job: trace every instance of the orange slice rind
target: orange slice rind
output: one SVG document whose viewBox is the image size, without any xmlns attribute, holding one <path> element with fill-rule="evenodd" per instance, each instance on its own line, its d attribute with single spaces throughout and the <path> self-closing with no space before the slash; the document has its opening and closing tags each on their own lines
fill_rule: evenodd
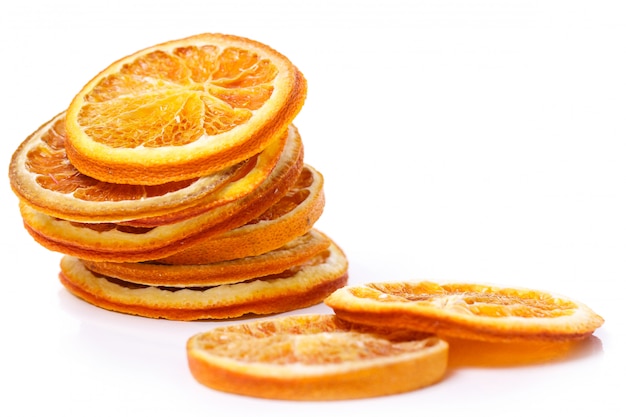
<svg viewBox="0 0 626 417">
<path fill-rule="evenodd" d="M 443 378 L 446 370 L 448 348 L 446 342 L 430 335 L 411 331 L 390 330 L 353 324 L 343 321 L 332 315 L 311 314 L 289 316 L 218 327 L 191 337 L 187 343 L 187 354 L 190 371 L 199 382 L 213 389 L 248 396 L 273 399 L 319 401 L 375 397 L 412 391 L 435 383 Z"/>
<path fill-rule="evenodd" d="M 61 271 L 59 278 L 63 285 L 74 295 L 96 306 L 109 310 L 146 317 L 176 320 L 224 319 L 238 317 L 248 314 L 270 314 L 284 312 L 306 307 L 319 303 L 332 292 L 346 283 L 348 263 L 344 254 L 338 246 L 331 242 L 328 248 L 300 264 L 278 274 L 260 277 L 243 282 L 205 287 L 175 287 L 149 286 L 131 283 L 115 279 L 91 272 L 77 257 L 64 256 L 61 261 Z"/>
<path fill-rule="evenodd" d="M 261 215 L 244 225 L 204 241 L 187 249 L 178 252 L 159 261 L 164 263 L 175 264 L 205 264 L 259 255 L 278 248 L 311 230 L 313 226 L 323 213 L 325 202 L 323 190 L 323 176 L 310 165 L 305 164 L 297 180 L 288 193 Z"/>
<path fill-rule="evenodd" d="M 208 264 L 192 265 L 168 265 L 155 262 L 126 263 L 110 262 L 98 262 L 82 260 L 83 264 L 92 272 L 129 282 L 146 285 L 178 287 L 218 285 L 235 283 L 263 276 L 281 273 L 292 267 L 303 263 L 315 255 L 328 248 L 330 241 L 325 235 L 315 229 L 297 238 L 280 248 L 261 255 Z"/>
<path fill-rule="evenodd" d="M 68 139 L 66 146 L 69 159 L 80 172 L 105 182 L 136 184 L 157 184 L 205 176 L 256 155 L 287 128 L 304 104 L 307 88 L 306 81 L 299 71 L 286 57 L 264 44 L 238 36 L 215 34 L 202 34 L 153 46 L 116 61 L 87 83 L 71 102 L 67 111 L 66 124 Z"/>
<path fill-rule="evenodd" d="M 325 303 L 333 309 L 336 315 L 345 320 L 372 325 L 383 323 L 387 326 L 405 328 L 434 333 L 443 337 L 499 342 L 576 340 L 588 337 L 603 324 L 603 319 L 584 304 L 549 292 L 529 289 L 500 287 L 489 285 L 466 283 L 439 283 L 427 281 L 402 281 L 373 283 L 341 288 L 326 299 Z"/>
</svg>

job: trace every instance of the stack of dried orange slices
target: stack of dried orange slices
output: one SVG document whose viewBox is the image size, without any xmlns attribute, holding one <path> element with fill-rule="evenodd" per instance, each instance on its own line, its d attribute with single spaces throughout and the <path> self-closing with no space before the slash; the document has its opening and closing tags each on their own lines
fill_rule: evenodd
<svg viewBox="0 0 626 417">
<path fill-rule="evenodd" d="M 115 311 L 149 317 L 185 320 L 238 317 L 248 313 L 264 314 L 282 312 L 316 304 L 347 282 L 347 257 L 331 239 L 313 227 L 324 209 L 323 176 L 304 161 L 302 139 L 293 121 L 305 102 L 307 83 L 300 71 L 284 56 L 262 43 L 232 35 L 203 34 L 146 48 L 111 64 L 83 87 L 66 110 L 45 123 L 20 145 L 12 157 L 9 173 L 11 185 L 18 198 L 25 228 L 40 245 L 62 253 L 60 280 L 69 291 L 92 304 Z"/>
<path fill-rule="evenodd" d="M 37 129 L 14 153 L 9 170 L 11 185 L 18 198 L 26 230 L 44 247 L 62 253 L 60 280 L 71 293 L 101 308 L 142 316 L 178 320 L 217 319 L 284 312 L 323 302 L 336 314 L 291 315 L 216 327 L 187 339 L 187 358 L 192 375 L 202 384 L 222 391 L 260 397 L 296 400 L 336 400 L 402 393 L 433 384 L 445 378 L 449 349 L 456 338 L 487 343 L 554 343 L 585 339 L 603 324 L 603 319 L 582 303 L 547 292 L 466 283 L 386 282 L 347 286 L 347 257 L 331 239 L 313 227 L 324 209 L 323 176 L 304 161 L 302 139 L 293 123 L 306 98 L 306 80 L 287 58 L 259 42 L 227 35 L 205 34 L 153 46 L 117 61 L 96 76 L 76 96 L 67 109 Z"/>
</svg>

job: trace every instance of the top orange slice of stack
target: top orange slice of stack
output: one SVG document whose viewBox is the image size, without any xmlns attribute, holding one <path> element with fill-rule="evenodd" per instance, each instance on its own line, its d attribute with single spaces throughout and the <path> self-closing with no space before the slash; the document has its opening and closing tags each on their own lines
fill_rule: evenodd
<svg viewBox="0 0 626 417">
<path fill-rule="evenodd" d="M 83 174 L 108 183 L 152 185 L 195 178 L 211 174 L 256 155 L 278 136 L 283 134 L 304 104 L 307 87 L 305 78 L 287 58 L 270 47 L 255 41 L 230 35 L 202 34 L 149 47 L 123 58 L 112 64 L 87 83 L 71 102 L 66 115 L 66 153 L 73 166 Z"/>
</svg>

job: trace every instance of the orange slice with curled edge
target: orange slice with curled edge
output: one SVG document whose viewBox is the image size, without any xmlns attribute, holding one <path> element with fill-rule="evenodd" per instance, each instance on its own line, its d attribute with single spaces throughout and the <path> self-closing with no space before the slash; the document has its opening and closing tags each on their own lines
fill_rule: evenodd
<svg viewBox="0 0 626 417">
<path fill-rule="evenodd" d="M 446 373 L 448 347 L 445 341 L 424 333 L 358 325 L 338 319 L 335 315 L 310 314 L 286 316 L 218 327 L 192 336 L 187 343 L 187 354 L 190 371 L 197 381 L 212 389 L 248 396 L 273 399 L 311 401 L 341 400 L 374 397 L 402 393 L 419 389 L 440 381 Z"/>
<path fill-rule="evenodd" d="M 257 217 L 278 201 L 295 183 L 303 167 L 303 150 L 300 138 L 296 135 L 292 140 L 287 142 L 277 165 L 266 180 L 251 193 L 242 198 L 214 208 L 197 216 L 175 223 L 153 227 L 137 227 L 113 223 L 89 223 L 73 222 L 53 217 L 38 211 L 21 200 L 20 209 L 25 228 L 37 242 L 48 249 L 81 258 L 96 261 L 127 262 L 139 262 L 162 258 L 183 250 L 208 238 L 240 226 Z"/>
<path fill-rule="evenodd" d="M 306 80 L 297 68 L 283 55 L 268 46 L 256 41 L 237 36 L 217 34 L 201 34 L 182 39 L 165 42 L 136 52 L 113 63 L 88 82 L 74 98 L 68 108 L 66 119 L 68 157 L 78 171 L 104 182 L 151 185 L 196 178 L 218 171 L 256 155 L 285 130 L 303 106 L 307 89 Z"/>
<path fill-rule="evenodd" d="M 315 255 L 328 248 L 330 241 L 325 235 L 315 229 L 297 238 L 280 248 L 258 256 L 250 257 L 215 263 L 198 265 L 168 265 L 155 262 L 124 263 L 112 262 L 98 262 L 82 260 L 83 264 L 92 272 L 129 282 L 147 285 L 179 287 L 216 285 L 236 283 L 262 276 L 281 273 L 296 265 L 300 265 Z"/>
<path fill-rule="evenodd" d="M 562 296 L 543 291 L 519 288 L 511 288 L 469 283 L 439 283 L 427 281 L 383 282 L 341 288 L 324 301 L 340 318 L 353 322 L 373 325 L 378 324 L 435 333 L 443 337 L 499 342 L 554 341 L 583 339 L 589 336 L 603 324 L 603 319 L 584 304 Z"/>
<path fill-rule="evenodd" d="M 270 173 L 277 163 L 287 139 L 287 132 L 272 143 L 258 155 L 216 173 L 204 177 L 158 185 L 132 185 L 105 183 L 80 173 L 68 160 L 64 146 L 66 139 L 64 124 L 65 113 L 61 113 L 42 126 L 21 144 L 13 155 L 9 170 L 12 189 L 18 196 L 39 211 L 52 216 L 79 222 L 121 222 L 192 210 L 205 211 L 212 207 L 240 198 L 254 190 Z M 288 131 L 293 135 L 297 134 L 297 130 L 293 126 Z M 201 210 L 196 208 L 201 203 Z"/>
<path fill-rule="evenodd" d="M 108 310 L 147 317 L 175 320 L 221 319 L 237 317 L 247 314 L 268 314 L 284 312 L 310 306 L 319 303 L 334 290 L 346 284 L 348 263 L 346 257 L 338 246 L 331 242 L 328 248 L 308 259 L 300 265 L 294 266 L 278 274 L 257 277 L 244 282 L 212 286 L 192 287 L 150 286 L 127 282 L 91 272 L 78 258 L 66 256 L 62 258 L 61 264 L 60 281 L 71 293 L 92 304 Z"/>
<path fill-rule="evenodd" d="M 219 235 L 160 260 L 164 263 L 175 264 L 203 264 L 259 255 L 280 247 L 311 230 L 323 211 L 325 203 L 323 189 L 323 176 L 311 166 L 305 165 L 296 183 L 292 187 L 287 194 L 260 216 L 244 225 Z"/>
</svg>

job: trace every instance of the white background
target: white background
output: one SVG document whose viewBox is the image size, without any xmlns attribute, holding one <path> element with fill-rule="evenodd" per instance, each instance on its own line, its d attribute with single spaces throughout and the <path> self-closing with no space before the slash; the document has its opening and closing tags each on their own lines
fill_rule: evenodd
<svg viewBox="0 0 626 417">
<path fill-rule="evenodd" d="M 367 400 L 321 403 L 300 403 L 260 400 L 215 392 L 196 383 L 186 369 L 185 342 L 190 335 L 217 326 L 220 322 L 180 323 L 132 317 L 100 310 L 71 297 L 57 281 L 59 255 L 39 247 L 22 228 L 16 201 L 7 180 L 0 182 L 3 208 L 0 239 L 3 270 L 0 357 L 0 415 L 25 416 L 43 412 L 70 416 L 129 415 L 171 416 L 244 415 L 292 416 L 425 414 L 554 415 L 575 411 L 624 415 L 623 386 L 626 319 L 623 286 L 626 275 L 626 9 L 623 1 L 482 0 L 276 1 L 42 1 L 3 2 L 0 8 L 2 138 L 0 154 L 5 167 L 18 144 L 41 124 L 65 108 L 84 83 L 114 60 L 150 45 L 203 32 L 221 32 L 246 36 L 270 45 L 291 58 L 310 82 L 308 100 L 295 122 L 304 138 L 306 161 L 324 173 L 327 205 L 318 227 L 332 237 L 349 255 L 351 283 L 396 279 L 435 279 L 486 282 L 556 291 L 586 303 L 607 320 L 579 353 L 548 364 L 498 368 L 465 367 L 452 370 L 441 384 L 408 394 Z M 304 311 L 330 312 L 323 304 Z"/>
</svg>

